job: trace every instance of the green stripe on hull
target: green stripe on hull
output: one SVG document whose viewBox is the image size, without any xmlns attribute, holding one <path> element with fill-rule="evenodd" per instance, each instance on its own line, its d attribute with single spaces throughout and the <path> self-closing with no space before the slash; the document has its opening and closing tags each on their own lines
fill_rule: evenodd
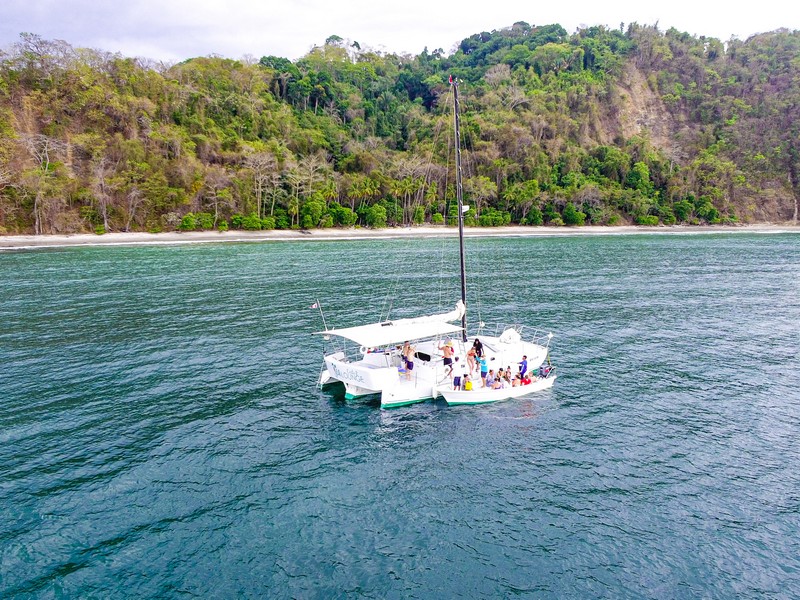
<svg viewBox="0 0 800 600">
<path fill-rule="evenodd" d="M 386 404 L 382 404 L 380 408 L 397 408 L 414 404 L 423 402 L 427 399 L 417 399 L 413 400 L 403 401 L 398 403 Z"/>
<path fill-rule="evenodd" d="M 349 392 L 345 391 L 345 400 L 363 399 L 377 396 L 379 397 L 381 395 L 380 392 L 372 392 L 361 394 L 353 394 Z"/>
</svg>

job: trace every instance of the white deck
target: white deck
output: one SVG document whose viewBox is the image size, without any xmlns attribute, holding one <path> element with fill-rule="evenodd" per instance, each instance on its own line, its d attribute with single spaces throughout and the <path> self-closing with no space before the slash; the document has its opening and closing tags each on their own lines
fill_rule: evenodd
<svg viewBox="0 0 800 600">
<path fill-rule="evenodd" d="M 440 390 L 441 395 L 443 396 L 449 405 L 472 404 L 479 404 L 496 402 L 525 396 L 552 387 L 556 378 L 555 374 L 545 378 L 539 378 L 527 385 L 522 385 L 500 389 L 478 388 L 470 391 L 456 390 Z"/>
</svg>

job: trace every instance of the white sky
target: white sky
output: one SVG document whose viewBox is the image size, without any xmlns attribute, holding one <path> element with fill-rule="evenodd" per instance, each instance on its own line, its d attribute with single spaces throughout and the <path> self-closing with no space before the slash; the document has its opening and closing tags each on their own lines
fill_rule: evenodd
<svg viewBox="0 0 800 600">
<path fill-rule="evenodd" d="M 217 54 L 227 57 L 277 55 L 295 60 L 333 34 L 367 47 L 388 52 L 418 54 L 427 46 L 430 51 L 440 47 L 449 53 L 458 42 L 474 33 L 503 28 L 521 20 L 533 25 L 560 23 L 570 34 L 581 25 L 606 25 L 613 28 L 632 22 L 651 25 L 657 22 L 662 32 L 671 27 L 693 34 L 728 40 L 733 36 L 743 40 L 753 34 L 783 28 L 800 29 L 800 4 L 794 0 L 767 0 L 745 3 L 677 0 L 645 1 L 624 0 L 612 3 L 595 0 L 574 0 L 567 2 L 480 0 L 441 0 L 437 3 L 423 0 L 399 0 L 392 2 L 361 0 L 127 0 L 119 3 L 100 0 L 0 0 L 0 48 L 6 48 L 17 40 L 20 32 L 31 32 L 49 39 L 61 39 L 76 47 L 86 47 L 167 61 Z"/>
</svg>

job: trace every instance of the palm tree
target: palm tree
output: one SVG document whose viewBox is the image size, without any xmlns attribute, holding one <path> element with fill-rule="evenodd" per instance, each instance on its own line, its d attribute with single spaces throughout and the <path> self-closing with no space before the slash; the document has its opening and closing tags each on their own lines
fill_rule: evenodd
<svg viewBox="0 0 800 600">
<path fill-rule="evenodd" d="M 299 200 L 295 195 L 289 198 L 287 205 L 287 211 L 291 218 L 291 226 L 294 227 L 295 223 L 295 219 L 299 214 Z"/>
</svg>

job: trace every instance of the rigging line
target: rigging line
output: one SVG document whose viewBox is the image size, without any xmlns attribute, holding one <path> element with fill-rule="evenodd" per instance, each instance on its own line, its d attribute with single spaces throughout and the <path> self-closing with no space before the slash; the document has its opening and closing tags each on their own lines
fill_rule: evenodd
<svg viewBox="0 0 800 600">
<path fill-rule="evenodd" d="M 450 172 L 451 154 L 453 147 L 453 132 L 448 122 L 447 110 L 443 110 L 438 119 L 439 134 L 442 130 L 446 132 L 445 155 L 444 182 L 443 188 L 440 192 L 444 201 L 444 228 L 449 227 L 449 209 L 450 205 L 449 201 L 448 192 L 450 184 Z M 450 270 L 445 271 L 446 253 L 447 246 L 450 241 L 449 236 L 442 236 L 439 246 L 440 252 L 439 287 L 439 307 L 442 308 L 445 303 L 449 306 L 451 298 L 449 294 L 445 294 L 445 290 L 449 282 L 446 273 L 450 273 Z M 443 105 L 446 109 L 454 100 L 454 95 L 452 90 L 449 86 Z"/>
<path fill-rule="evenodd" d="M 390 284 L 388 287 L 388 292 L 384 299 L 379 316 L 379 321 L 381 322 L 389 320 L 394 300 L 397 296 L 397 291 L 399 284 L 402 270 L 395 270 L 395 274 L 393 280 L 390 280 Z M 384 316 L 384 308 L 386 312 Z"/>
<path fill-rule="evenodd" d="M 437 165 L 434 162 L 434 155 L 442 130 L 443 124 L 440 119 L 436 119 L 433 135 L 432 143 L 429 148 L 425 168 L 423 175 L 423 183 L 428 183 L 427 190 L 424 185 L 421 185 L 417 193 L 417 198 L 421 205 L 425 202 L 427 193 L 430 189 L 432 177 L 434 170 Z M 437 186 L 436 191 L 436 195 L 433 199 L 434 203 L 437 203 L 438 199 L 436 196 L 440 193 L 439 186 L 440 181 L 436 181 Z M 438 204 L 434 207 L 438 209 Z"/>
<path fill-rule="evenodd" d="M 386 306 L 391 300 L 392 296 L 391 291 L 391 283 L 389 289 L 384 297 L 379 313 L 379 322 L 382 322 L 384 319 L 384 310 L 386 310 L 387 316 L 386 318 L 388 319 L 388 313 L 391 308 Z"/>
<path fill-rule="evenodd" d="M 482 291 L 480 281 L 480 276 L 483 272 L 481 262 L 480 251 L 474 251 L 469 254 L 470 262 L 474 267 L 472 271 L 473 275 L 471 282 L 471 289 L 473 289 L 473 296 L 475 309 L 477 313 L 479 325 L 482 321 L 481 302 Z M 477 239 L 472 241 L 477 243 Z"/>
<path fill-rule="evenodd" d="M 446 243 L 444 239 L 441 239 L 439 246 L 439 259 L 440 264 L 439 268 L 438 287 L 438 304 L 440 308 L 449 303 L 450 295 L 447 291 L 449 287 L 446 272 L 446 266 L 447 262 L 446 257 Z"/>
<path fill-rule="evenodd" d="M 444 125 L 440 115 L 433 109 L 431 115 L 434 125 L 430 143 L 427 149 L 421 171 L 414 169 L 412 175 L 420 182 L 413 194 L 411 219 L 413 223 L 413 212 L 418 205 L 427 208 L 438 211 L 438 196 L 443 193 L 441 189 L 441 182 L 442 171 L 436 158 L 436 151 L 441 139 Z M 429 198 L 430 191 L 433 185 L 436 185 L 430 208 L 425 201 Z M 446 127 L 444 131 L 449 131 Z"/>
<path fill-rule="evenodd" d="M 471 279 L 470 294 L 474 303 L 473 307 L 478 316 L 478 330 L 482 321 L 482 314 L 481 301 L 482 291 L 480 281 L 482 270 L 480 251 L 474 251 L 467 254 L 467 259 L 472 267 L 471 271 L 475 276 Z M 462 170 L 468 178 L 473 178 L 478 175 L 475 158 L 475 139 L 471 128 L 467 127 L 462 130 L 464 147 L 467 151 L 462 153 Z M 467 122 L 471 113 L 469 95 L 464 95 L 462 100 L 464 107 L 462 114 Z M 472 213 L 477 216 L 477 205 L 476 198 L 472 197 L 471 202 Z M 473 240 L 474 244 L 479 243 Z"/>
</svg>

